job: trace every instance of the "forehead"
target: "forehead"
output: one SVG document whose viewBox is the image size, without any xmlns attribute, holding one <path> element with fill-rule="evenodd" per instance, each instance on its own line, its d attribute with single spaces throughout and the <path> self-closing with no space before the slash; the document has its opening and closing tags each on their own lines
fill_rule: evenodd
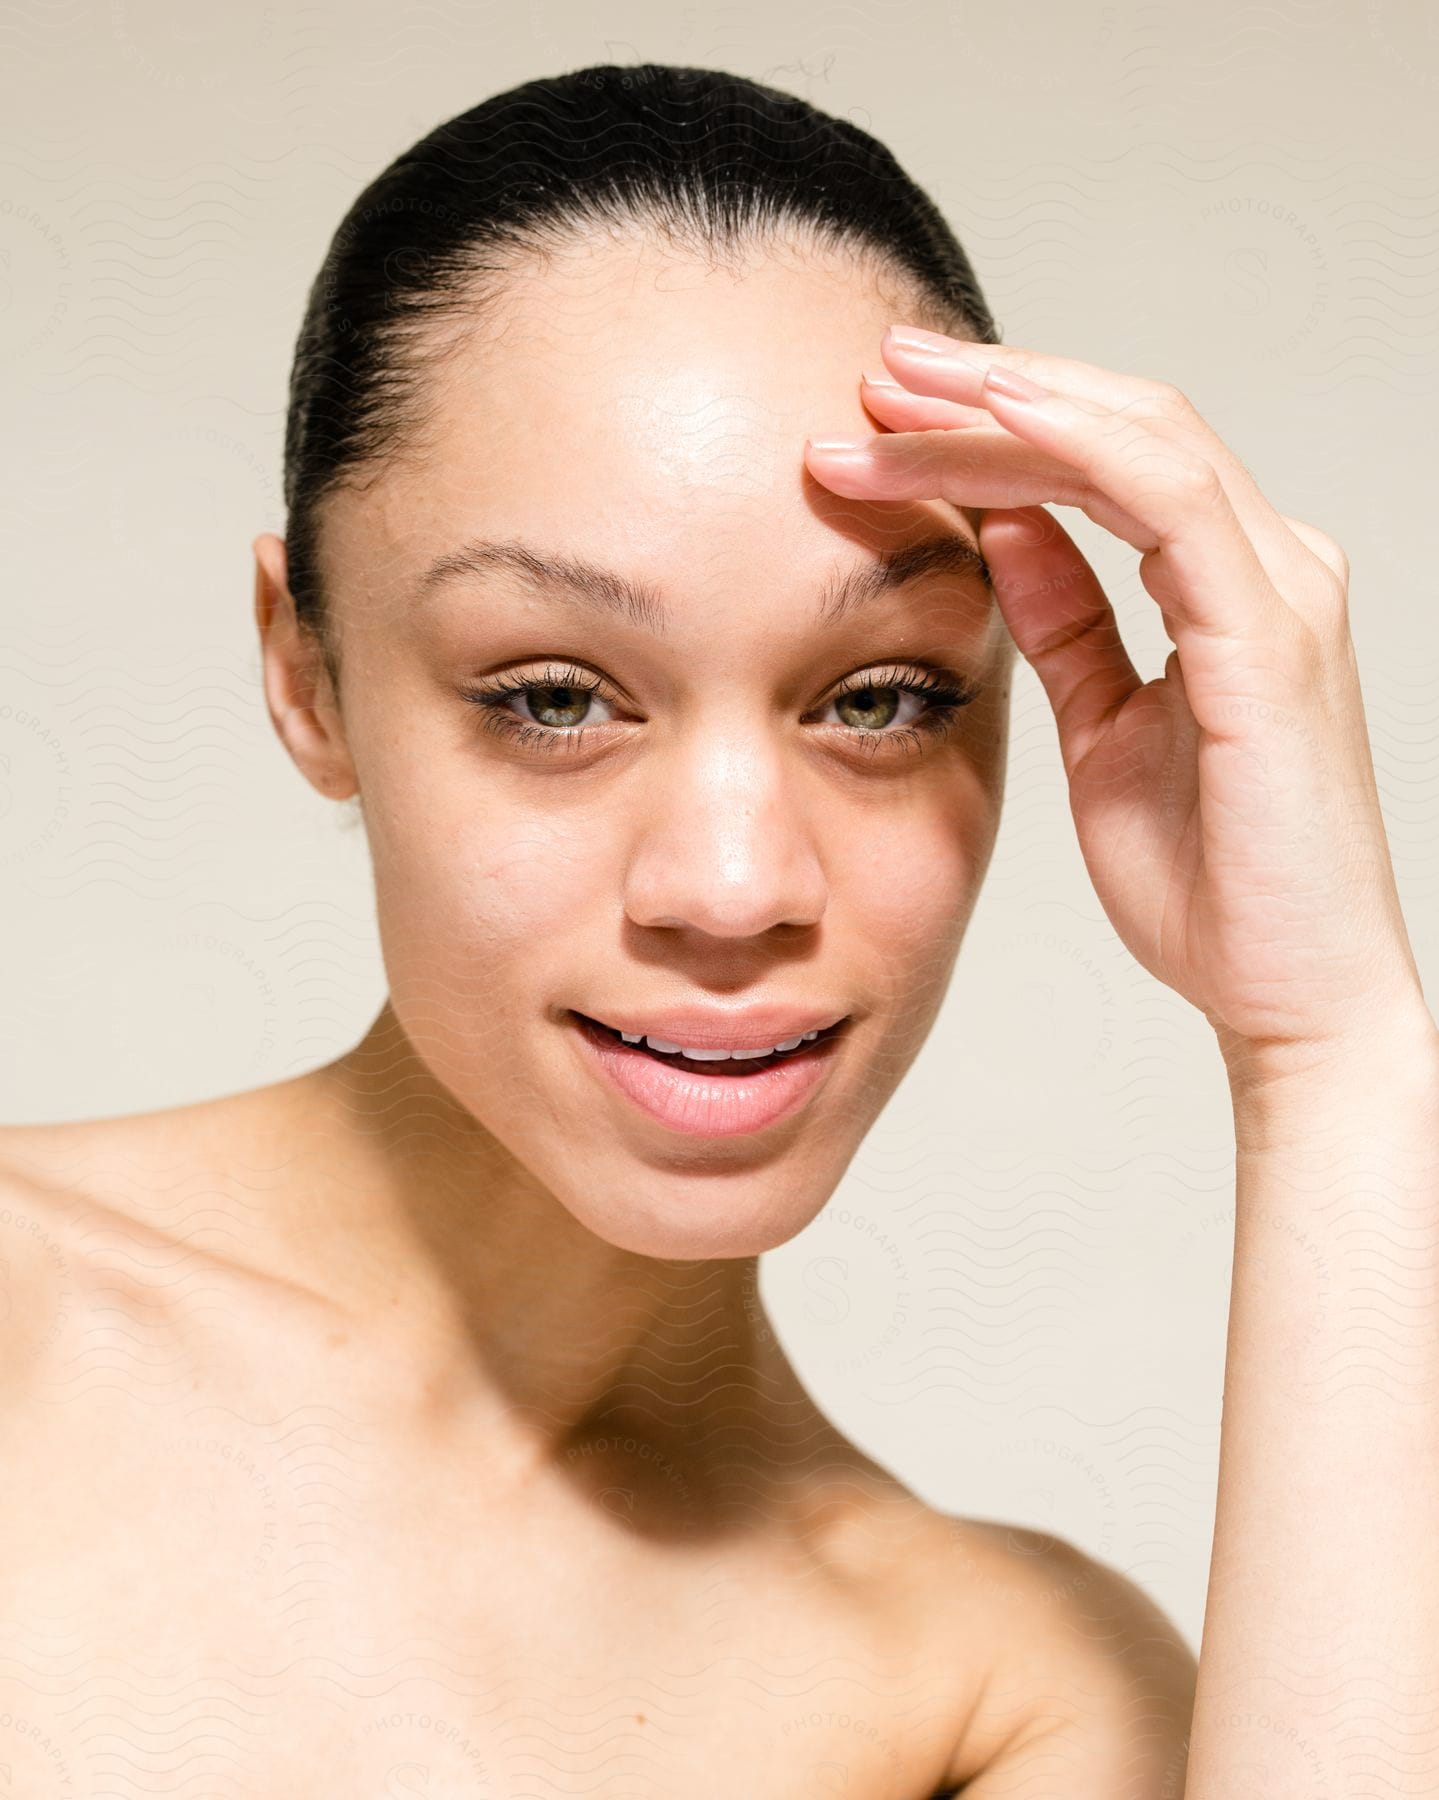
<svg viewBox="0 0 1439 1800">
<path fill-rule="evenodd" d="M 877 429 L 858 397 L 861 370 L 882 368 L 878 345 L 888 323 L 917 317 L 915 301 L 878 267 L 829 251 L 780 246 L 721 268 L 641 235 L 578 242 L 512 272 L 428 372 L 421 453 L 387 470 L 362 509 L 367 552 L 415 579 L 434 557 L 470 536 L 506 534 L 554 543 L 667 584 L 679 568 L 699 588 L 763 566 L 813 568 L 865 551 L 890 554 L 914 538 L 945 530 L 977 543 L 976 516 L 942 501 L 868 505 L 836 497 L 807 474 L 801 457 L 805 435 L 864 435 Z"/>
</svg>

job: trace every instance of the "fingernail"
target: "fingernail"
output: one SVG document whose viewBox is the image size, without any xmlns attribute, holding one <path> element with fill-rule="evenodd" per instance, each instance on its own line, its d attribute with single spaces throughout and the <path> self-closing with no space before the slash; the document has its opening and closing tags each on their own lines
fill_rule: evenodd
<svg viewBox="0 0 1439 1800">
<path fill-rule="evenodd" d="M 850 455 L 862 453 L 866 448 L 867 440 L 843 438 L 828 438 L 824 439 L 806 438 L 806 448 L 827 454 Z"/>
<path fill-rule="evenodd" d="M 953 339 L 925 329 L 911 326 L 898 326 L 890 325 L 887 334 L 890 342 L 901 349 L 917 351 L 929 354 L 952 355 L 956 347 Z"/>
<path fill-rule="evenodd" d="M 872 387 L 895 390 L 900 390 L 900 384 L 886 372 L 877 372 L 863 371 L 862 378 L 865 384 Z"/>
<path fill-rule="evenodd" d="M 1005 369 L 992 363 L 986 372 L 985 385 L 1012 399 L 1019 401 L 1033 401 L 1047 398 L 1049 391 L 1013 370 Z"/>
</svg>

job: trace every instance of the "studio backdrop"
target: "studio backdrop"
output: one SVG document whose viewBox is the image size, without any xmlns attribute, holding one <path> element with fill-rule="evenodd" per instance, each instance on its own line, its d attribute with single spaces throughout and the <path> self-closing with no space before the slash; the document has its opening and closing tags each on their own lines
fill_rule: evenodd
<svg viewBox="0 0 1439 1800">
<path fill-rule="evenodd" d="M 286 529 L 281 480 L 287 373 L 308 289 L 338 220 L 379 169 L 439 122 L 518 82 L 599 62 L 655 61 L 732 70 L 798 95 L 875 133 L 934 197 L 969 253 L 1006 341 L 1177 383 L 1240 456 L 1279 510 L 1316 524 L 1344 544 L 1376 769 L 1410 932 L 1431 996 L 1439 963 L 1433 434 L 1439 277 L 1433 178 L 1439 55 L 1419 1 L 1136 9 L 1099 3 L 722 6 L 440 4 L 410 15 L 370 0 L 292 9 L 226 0 L 79 0 L 7 13 L 0 297 L 6 373 L 3 616 L 0 620 L 0 1118 L 15 1124 L 116 1116 L 274 1083 L 334 1058 L 361 1036 L 385 995 L 362 831 L 299 778 L 266 718 L 254 621 L 252 538 Z M 765 1299 L 802 1376 L 839 1427 L 938 1507 L 1053 1531 L 1133 1575 L 1198 1643 L 1213 1518 L 1233 1216 L 1233 1134 L 1225 1074 L 1203 1018 L 1139 967 L 1107 923 L 1078 853 L 1050 706 L 1022 658 L 1016 664 L 1005 812 L 995 855 L 934 1032 L 818 1219 L 762 1262 Z M 1169 646 L 1131 551 L 1073 510 L 1060 513 L 1107 583 L 1140 673 L 1158 674 Z"/>
</svg>

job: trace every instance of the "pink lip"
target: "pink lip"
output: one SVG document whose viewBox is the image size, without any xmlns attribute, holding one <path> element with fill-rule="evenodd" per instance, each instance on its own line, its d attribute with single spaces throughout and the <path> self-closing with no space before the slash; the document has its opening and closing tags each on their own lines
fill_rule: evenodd
<svg viewBox="0 0 1439 1800">
<path fill-rule="evenodd" d="M 645 1113 L 673 1129 L 693 1136 L 724 1137 L 755 1132 L 792 1115 L 805 1105 L 825 1075 L 840 1042 L 837 1036 L 821 1039 L 763 1069 L 747 1074 L 698 1074 L 677 1066 L 668 1066 L 642 1050 L 616 1042 L 573 1013 L 569 1020 L 586 1056 L 601 1075 Z M 716 1036 L 711 1041 L 715 1048 L 731 1041 Z M 693 1048 L 709 1047 L 690 1038 Z"/>
<path fill-rule="evenodd" d="M 823 1031 L 847 1018 L 844 1008 L 802 1008 L 768 1004 L 733 1010 L 710 1008 L 636 1010 L 632 1012 L 580 1009 L 583 1013 L 616 1031 L 691 1048 L 764 1051 L 813 1031 Z"/>
</svg>

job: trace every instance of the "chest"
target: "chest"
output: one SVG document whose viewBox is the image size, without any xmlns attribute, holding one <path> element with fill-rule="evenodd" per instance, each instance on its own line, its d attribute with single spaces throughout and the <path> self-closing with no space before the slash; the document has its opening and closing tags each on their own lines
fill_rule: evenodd
<svg viewBox="0 0 1439 1800">
<path fill-rule="evenodd" d="M 351 1410 L 323 1402 L 269 1409 L 177 1385 L 165 1404 L 133 1374 L 18 1404 L 4 1420 L 7 1483 L 0 1520 L 0 1719 L 25 1720 L 0 1747 L 20 1791 L 86 1795 L 233 1791 L 309 1800 L 317 1793 L 655 1800 L 843 1794 L 858 1800 L 926 1800 L 938 1785 L 963 1699 L 954 1667 L 934 1668 L 923 1644 L 886 1623 L 883 1608 L 830 1590 L 814 1570 L 726 1542 L 656 1543 L 628 1528 L 626 1490 L 604 1490 L 605 1513 L 585 1523 L 553 1497 L 501 1505 L 482 1462 L 407 1460 Z"/>
</svg>

